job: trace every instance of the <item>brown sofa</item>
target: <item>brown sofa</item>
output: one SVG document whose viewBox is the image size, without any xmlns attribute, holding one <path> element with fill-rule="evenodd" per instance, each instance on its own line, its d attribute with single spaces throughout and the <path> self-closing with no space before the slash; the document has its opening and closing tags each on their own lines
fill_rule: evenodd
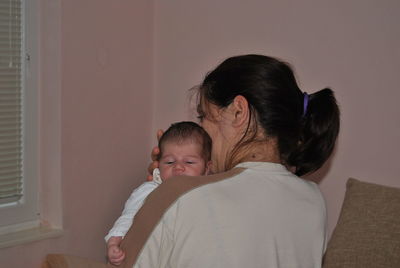
<svg viewBox="0 0 400 268">
<path fill-rule="evenodd" d="M 400 268 L 400 189 L 381 185 L 364 182 L 350 178 L 347 183 L 345 197 L 337 225 L 328 244 L 327 250 L 324 257 L 323 268 Z M 43 268 L 104 268 L 108 266 L 103 263 L 94 262 L 84 258 L 59 254 L 49 254 L 43 263 Z"/>
<path fill-rule="evenodd" d="M 328 247 L 324 257 L 324 268 L 370 268 L 400 268 L 400 189 L 369 183 L 359 181 L 355 179 L 348 179 L 345 197 L 342 207 L 338 222 L 328 244 Z"/>
</svg>

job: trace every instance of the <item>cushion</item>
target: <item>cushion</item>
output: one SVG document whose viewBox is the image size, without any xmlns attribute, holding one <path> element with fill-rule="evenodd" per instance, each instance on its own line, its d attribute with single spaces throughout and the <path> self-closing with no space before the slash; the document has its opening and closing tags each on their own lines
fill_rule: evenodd
<svg viewBox="0 0 400 268">
<path fill-rule="evenodd" d="M 376 184 L 364 182 L 351 178 L 347 182 L 345 196 L 338 222 L 330 240 L 324 257 L 323 268 L 332 268 L 336 267 L 347 268 L 366 268 L 370 267 L 379 268 L 400 268 L 400 189 Z"/>
</svg>

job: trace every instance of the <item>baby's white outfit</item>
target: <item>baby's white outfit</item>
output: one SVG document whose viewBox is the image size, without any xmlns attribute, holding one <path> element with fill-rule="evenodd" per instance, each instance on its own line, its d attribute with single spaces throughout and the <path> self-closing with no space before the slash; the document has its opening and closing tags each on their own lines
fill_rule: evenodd
<svg viewBox="0 0 400 268">
<path fill-rule="evenodd" d="M 138 211 L 142 206 L 146 197 L 162 183 L 159 168 L 155 168 L 153 172 L 153 181 L 146 182 L 141 185 L 133 191 L 128 199 L 125 204 L 124 209 L 121 216 L 117 220 L 114 224 L 112 228 L 109 232 L 105 237 L 106 242 L 113 236 L 119 236 L 124 237 L 127 232 L 131 226 L 133 222 L 134 217 Z"/>
</svg>

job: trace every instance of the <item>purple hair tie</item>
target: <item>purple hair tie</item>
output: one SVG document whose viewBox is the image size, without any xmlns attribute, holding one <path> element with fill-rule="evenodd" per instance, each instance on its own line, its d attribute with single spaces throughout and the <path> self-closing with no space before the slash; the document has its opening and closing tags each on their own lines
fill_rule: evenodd
<svg viewBox="0 0 400 268">
<path fill-rule="evenodd" d="M 305 91 L 303 94 L 303 112 L 302 116 L 304 117 L 306 115 L 309 101 L 309 96 Z"/>
</svg>

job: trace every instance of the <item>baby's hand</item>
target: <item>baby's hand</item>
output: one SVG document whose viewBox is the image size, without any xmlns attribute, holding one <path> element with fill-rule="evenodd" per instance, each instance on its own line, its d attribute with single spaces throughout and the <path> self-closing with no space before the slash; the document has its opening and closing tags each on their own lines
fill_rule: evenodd
<svg viewBox="0 0 400 268">
<path fill-rule="evenodd" d="M 113 265 L 115 265 L 117 266 L 121 264 L 125 257 L 125 253 L 119 246 L 122 240 L 122 236 L 111 236 L 107 242 L 107 254 L 109 262 Z"/>
<path fill-rule="evenodd" d="M 125 257 L 125 254 L 123 250 L 117 245 L 112 245 L 108 247 L 108 259 L 110 263 L 117 266 L 121 264 Z"/>
</svg>

